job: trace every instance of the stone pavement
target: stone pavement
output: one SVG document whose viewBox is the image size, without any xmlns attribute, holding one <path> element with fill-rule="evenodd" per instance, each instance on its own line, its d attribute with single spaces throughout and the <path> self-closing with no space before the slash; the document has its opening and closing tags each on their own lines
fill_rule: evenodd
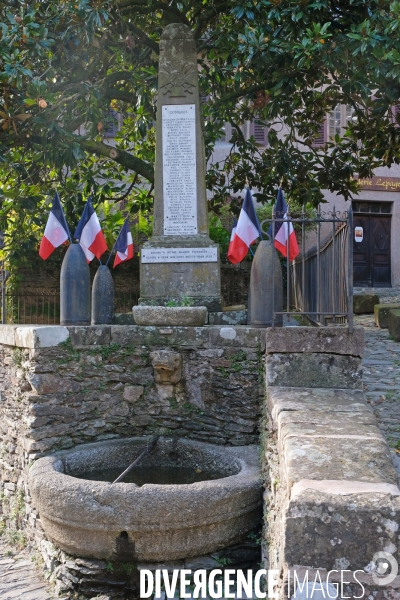
<svg viewBox="0 0 400 600">
<path fill-rule="evenodd" d="M 27 548 L 21 550 L 10 546 L 0 537 L 0 600 L 53 600 L 54 596 L 50 593 L 49 588 L 35 564 L 31 559 L 32 555 Z"/>
<path fill-rule="evenodd" d="M 365 355 L 363 361 L 363 374 L 364 390 L 368 401 L 372 406 L 381 428 L 391 446 L 395 446 L 400 439 L 400 344 L 392 339 L 387 329 L 380 329 L 375 326 L 374 315 L 355 315 L 354 320 L 355 324 L 365 327 Z M 364 288 L 365 291 L 370 291 L 378 295 L 381 303 L 400 302 L 400 288 Z"/>
</svg>

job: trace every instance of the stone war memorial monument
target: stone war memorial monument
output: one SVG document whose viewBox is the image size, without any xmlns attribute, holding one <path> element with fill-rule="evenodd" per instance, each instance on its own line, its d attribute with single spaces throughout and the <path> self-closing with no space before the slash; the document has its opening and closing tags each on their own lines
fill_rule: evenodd
<svg viewBox="0 0 400 600">
<path fill-rule="evenodd" d="M 181 24 L 171 24 L 164 29 L 160 43 L 156 137 L 155 194 L 154 209 L 154 236 L 141 248 L 140 305 L 152 302 L 163 305 L 168 298 L 192 297 L 196 306 L 206 306 L 209 311 L 221 311 L 220 265 L 218 245 L 212 242 L 208 234 L 208 217 L 205 178 L 205 154 L 201 117 L 196 46 L 194 37 L 188 26 Z"/>
<path fill-rule="evenodd" d="M 218 246 L 208 238 L 205 166 L 197 76 L 196 50 L 193 35 L 185 25 L 168 25 L 161 37 L 156 158 L 155 234 L 141 250 L 141 306 L 135 307 L 150 315 L 148 322 L 125 325 L 0 325 L 0 527 L 11 540 L 25 538 L 41 554 L 46 578 L 54 582 L 58 598 L 108 598 L 164 600 L 175 595 L 140 588 L 142 572 L 155 582 L 161 571 L 185 589 L 179 597 L 266 598 L 290 599 L 355 598 L 398 600 L 400 593 L 400 576 L 394 570 L 389 579 L 376 576 L 382 554 L 397 561 L 399 544 L 400 488 L 385 438 L 364 395 L 361 364 L 364 348 L 364 330 L 360 327 L 268 327 L 254 295 L 250 304 L 254 325 L 218 325 L 204 317 L 221 308 Z M 201 570 L 205 572 L 203 595 L 195 595 L 188 590 Z M 168 298 L 192 297 L 197 306 L 165 306 Z M 250 571 L 254 576 L 245 594 L 231 590 Z M 225 580 L 225 593 L 212 593 L 211 573 Z M 252 295 L 264 282 L 261 266 L 253 271 Z M 185 310 L 204 313 L 197 324 L 189 324 L 182 315 Z M 171 311 L 180 316 L 174 322 L 151 317 Z M 294 595 L 295 576 L 305 593 Z M 257 260 L 265 266 L 268 254 L 259 252 Z"/>
</svg>

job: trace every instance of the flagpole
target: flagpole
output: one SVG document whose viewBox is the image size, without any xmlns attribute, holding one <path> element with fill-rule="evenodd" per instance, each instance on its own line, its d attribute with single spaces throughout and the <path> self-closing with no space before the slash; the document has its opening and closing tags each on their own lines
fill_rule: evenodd
<svg viewBox="0 0 400 600">
<path fill-rule="evenodd" d="M 68 237 L 71 245 L 73 242 L 69 226 L 66 220 L 63 208 L 62 207 L 61 201 L 59 197 L 59 195 L 57 190 L 56 188 L 55 193 L 57 195 L 59 199 L 62 212 L 64 214 L 64 218 L 67 225 L 68 231 Z"/>
<path fill-rule="evenodd" d="M 119 235 L 118 235 L 113 247 L 106 262 L 106 266 L 108 266 L 108 264 L 114 250 L 119 237 Z"/>
<path fill-rule="evenodd" d="M 252 201 L 255 215 L 257 216 L 255 210 L 254 202 L 249 183 L 247 176 L 246 178 L 246 183 L 251 196 Z M 263 237 L 261 227 L 257 217 L 258 228 L 260 239 L 263 240 Z M 255 255 L 252 252 L 253 256 Z"/>
<path fill-rule="evenodd" d="M 113 247 L 107 260 L 106 265 L 107 266 L 117 243 L 121 232 L 123 227 L 124 226 L 126 221 L 127 221 L 128 217 L 127 217 L 124 222 L 116 239 Z"/>
<path fill-rule="evenodd" d="M 96 188 L 95 183 L 91 188 L 89 198 L 90 201 L 92 199 L 92 195 L 94 197 L 96 197 Z M 102 267 L 102 263 L 101 258 L 98 258 L 99 262 L 99 263 Z"/>
</svg>

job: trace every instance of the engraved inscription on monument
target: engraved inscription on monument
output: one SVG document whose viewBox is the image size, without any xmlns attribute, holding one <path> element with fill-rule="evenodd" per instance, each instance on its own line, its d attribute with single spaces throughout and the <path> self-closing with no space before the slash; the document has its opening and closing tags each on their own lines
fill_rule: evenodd
<svg viewBox="0 0 400 600">
<path fill-rule="evenodd" d="M 180 248 L 142 248 L 141 253 L 142 264 L 151 263 L 168 263 L 191 262 L 218 262 L 218 256 L 217 247 L 196 247 L 192 248 L 182 247 Z"/>
<path fill-rule="evenodd" d="M 196 162 L 196 136 L 195 131 L 196 117 L 194 103 L 184 105 L 163 105 L 162 110 L 162 136 L 163 158 L 163 185 L 164 207 L 164 235 L 189 235 L 198 233 L 197 222 L 197 211 Z"/>
</svg>

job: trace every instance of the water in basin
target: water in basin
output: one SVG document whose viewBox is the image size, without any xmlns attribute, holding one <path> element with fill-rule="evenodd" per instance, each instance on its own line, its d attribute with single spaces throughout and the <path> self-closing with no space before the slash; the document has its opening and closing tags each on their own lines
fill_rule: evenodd
<svg viewBox="0 0 400 600">
<path fill-rule="evenodd" d="M 196 469 L 191 467 L 171 466 L 149 466 L 141 467 L 134 467 L 123 479 L 121 483 L 134 483 L 140 487 L 145 484 L 157 484 L 161 485 L 184 484 L 191 484 L 196 482 L 219 479 L 227 476 L 226 471 L 204 470 Z M 78 478 L 88 480 L 97 481 L 112 482 L 121 474 L 124 469 L 118 468 L 105 468 L 79 474 Z"/>
</svg>

